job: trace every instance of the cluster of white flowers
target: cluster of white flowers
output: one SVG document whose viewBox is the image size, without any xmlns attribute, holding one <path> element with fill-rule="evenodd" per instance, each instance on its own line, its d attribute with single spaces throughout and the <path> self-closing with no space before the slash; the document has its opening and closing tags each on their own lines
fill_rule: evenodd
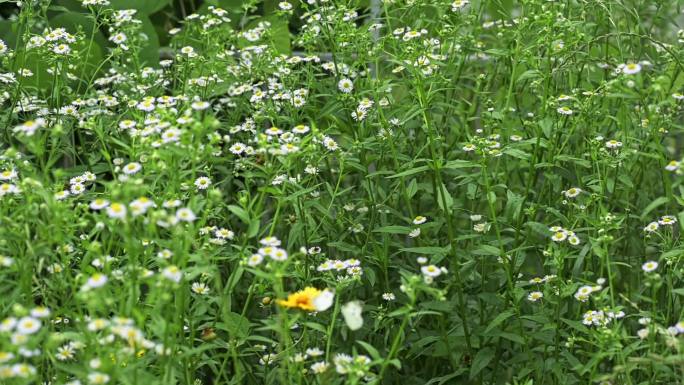
<svg viewBox="0 0 684 385">
<path fill-rule="evenodd" d="M 86 190 L 87 186 L 92 183 L 96 180 L 96 175 L 91 172 L 85 172 L 84 174 L 74 177 L 72 177 L 69 181 L 70 188 L 55 193 L 55 200 L 63 200 L 71 196 L 77 196 L 83 194 Z"/>
<path fill-rule="evenodd" d="M 671 226 L 677 223 L 677 217 L 670 215 L 664 215 L 659 220 L 650 222 L 649 224 L 644 227 L 644 231 L 648 233 L 652 233 L 657 231 L 661 226 Z"/>
<path fill-rule="evenodd" d="M 622 319 L 626 314 L 622 311 L 616 311 L 593 310 L 589 310 L 583 314 L 583 318 L 582 323 L 588 326 L 606 326 L 612 321 L 616 319 Z"/>
<path fill-rule="evenodd" d="M 548 229 L 552 232 L 551 239 L 555 242 L 562 242 L 567 240 L 568 243 L 572 245 L 576 245 L 580 244 L 580 240 L 573 231 L 567 230 L 559 226 L 553 226 Z"/>
<path fill-rule="evenodd" d="M 334 271 L 338 272 L 342 271 L 346 272 L 348 278 L 359 276 L 363 274 L 363 271 L 360 265 L 361 263 L 358 259 L 336 260 L 327 259 L 323 262 L 317 267 L 317 271 L 321 272 L 330 271 Z"/>
<path fill-rule="evenodd" d="M 580 287 L 577 290 L 574 295 L 575 299 L 581 302 L 586 302 L 590 298 L 591 294 L 602 290 L 603 287 L 600 285 L 596 285 L 592 286 L 588 285 L 584 285 Z"/>
</svg>

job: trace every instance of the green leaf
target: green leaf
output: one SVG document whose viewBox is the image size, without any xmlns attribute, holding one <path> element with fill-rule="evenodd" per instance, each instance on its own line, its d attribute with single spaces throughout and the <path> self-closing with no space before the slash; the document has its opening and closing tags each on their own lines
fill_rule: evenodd
<svg viewBox="0 0 684 385">
<path fill-rule="evenodd" d="M 552 132 L 554 121 L 550 118 L 546 118 L 540 121 L 539 122 L 539 126 L 541 127 L 544 134 L 546 138 L 550 138 L 552 136 Z"/>
<path fill-rule="evenodd" d="M 249 215 L 246 210 L 238 206 L 234 205 L 230 205 L 229 204 L 228 209 L 245 223 L 247 224 L 251 223 L 251 220 Z"/>
<path fill-rule="evenodd" d="M 252 1 L 238 0 L 211 0 L 206 3 L 216 3 L 214 4 L 230 12 L 231 14 L 231 18 L 235 18 L 240 17 L 244 14 L 244 8 L 247 6 L 256 4 L 257 2 L 253 0 Z"/>
<path fill-rule="evenodd" d="M 442 183 L 440 188 L 438 190 L 438 204 L 440 208 L 443 212 L 451 213 L 453 205 L 453 199 L 451 195 L 444 184 Z"/>
<path fill-rule="evenodd" d="M 411 228 L 404 226 L 383 226 L 385 227 L 381 227 L 374 229 L 373 228 L 373 232 L 380 233 L 401 234 L 408 234 L 411 230 Z"/>
<path fill-rule="evenodd" d="M 415 179 L 411 179 L 411 181 L 408 185 L 406 189 L 407 190 L 406 192 L 408 196 L 409 200 L 411 198 L 417 193 L 418 189 L 418 185 Z"/>
<path fill-rule="evenodd" d="M 471 380 L 477 376 L 493 359 L 495 355 L 495 350 L 487 346 L 486 348 L 479 350 L 475 356 L 471 368 L 469 376 Z"/>
<path fill-rule="evenodd" d="M 446 254 L 449 252 L 450 246 L 444 247 L 418 247 L 402 248 L 399 250 L 406 252 L 421 254 Z"/>
<path fill-rule="evenodd" d="M 493 56 L 508 56 L 510 55 L 510 51 L 503 49 L 493 48 L 495 49 L 489 49 L 484 52 L 488 54 L 489 54 Z"/>
<path fill-rule="evenodd" d="M 505 215 L 510 221 L 514 222 L 518 220 L 524 199 L 522 196 L 510 190 L 507 190 L 507 200 L 506 205 L 504 211 Z"/>
<path fill-rule="evenodd" d="M 525 344 L 525 341 L 523 337 L 517 334 L 506 332 L 501 332 L 496 335 L 497 336 L 512 341 L 521 345 Z"/>
<path fill-rule="evenodd" d="M 425 165 L 417 167 L 413 168 L 412 168 L 396 174 L 386 177 L 387 179 L 398 178 L 407 176 L 423 172 L 428 170 L 430 168 L 429 167 Z"/>
<path fill-rule="evenodd" d="M 111 4 L 110 7 L 114 9 L 135 9 L 144 14 L 148 15 L 156 12 L 171 4 L 171 0 L 110 0 Z"/>
<path fill-rule="evenodd" d="M 541 77 L 542 75 L 540 71 L 535 69 L 531 69 L 526 71 L 519 75 L 517 79 L 516 78 L 516 83 L 526 80 L 531 79 L 535 79 Z"/>
<path fill-rule="evenodd" d="M 358 340 L 360 341 L 355 341 L 359 344 L 364 347 L 364 348 L 370 355 L 373 359 L 374 360 L 381 360 L 382 358 L 379 353 L 378 350 L 371 345 L 363 341 Z"/>
<path fill-rule="evenodd" d="M 8 20 L 0 20 L 0 36 L 5 43 L 10 47 L 14 47 L 16 45 L 17 37 L 16 30 L 18 27 L 18 23 Z"/>
<path fill-rule="evenodd" d="M 561 317 L 562 322 L 566 324 L 574 329 L 583 333 L 587 333 L 588 331 L 587 327 L 580 322 L 579 321 L 562 318 Z"/>
<path fill-rule="evenodd" d="M 77 0 L 55 0 L 50 4 L 49 10 L 61 11 L 65 10 L 72 11 L 76 13 L 85 12 L 87 8 L 83 6 L 82 3 Z"/>
<path fill-rule="evenodd" d="M 472 251 L 472 254 L 477 255 L 488 255 L 497 256 L 501 255 L 501 250 L 498 248 L 494 246 L 488 245 L 480 245 L 478 248 Z"/>
<path fill-rule="evenodd" d="M 531 156 L 529 153 L 515 148 L 508 148 L 503 151 L 503 153 L 511 156 L 516 158 L 526 160 L 530 158 Z"/>
<path fill-rule="evenodd" d="M 489 333 L 490 331 L 498 326 L 506 320 L 515 314 L 515 312 L 511 310 L 504 311 L 506 312 L 501 313 L 491 321 L 485 330 L 484 333 L 485 334 Z"/>
<path fill-rule="evenodd" d="M 322 325 L 317 323 L 311 322 L 304 322 L 304 325 L 309 328 L 320 332 L 325 334 L 327 332 L 326 328 Z"/>
<path fill-rule="evenodd" d="M 531 230 L 541 236 L 548 236 L 550 235 L 550 231 L 548 230 L 548 226 L 545 225 L 541 223 L 537 222 L 530 221 L 525 223 L 525 226 L 529 227 Z"/>
<path fill-rule="evenodd" d="M 242 338 L 249 336 L 249 332 L 251 324 L 249 320 L 241 315 L 237 313 L 232 312 L 228 312 L 223 320 L 224 322 L 218 324 L 217 327 L 228 332 L 232 336 Z"/>
<path fill-rule="evenodd" d="M 275 15 L 262 17 L 247 24 L 246 29 L 250 29 L 256 27 L 259 23 L 267 21 L 271 23 L 268 33 L 269 39 L 272 41 L 273 47 L 277 51 L 282 54 L 290 54 L 291 52 L 290 33 L 288 20 L 282 18 Z M 252 45 L 253 43 L 249 42 L 245 39 L 241 39 L 242 46 Z"/>
<path fill-rule="evenodd" d="M 137 18 L 141 20 L 142 24 L 142 32 L 147 36 L 147 41 L 140 51 L 138 56 L 142 66 L 158 66 L 159 62 L 159 47 L 160 49 L 159 37 L 153 24 L 148 17 L 139 14 Z"/>
<path fill-rule="evenodd" d="M 270 32 L 276 51 L 281 54 L 291 54 L 291 43 L 289 27 L 289 23 L 287 19 L 273 17 L 273 18 L 266 17 L 265 19 L 269 20 L 271 23 Z"/>
<path fill-rule="evenodd" d="M 489 191 L 488 195 L 487 193 L 487 198 L 489 202 L 489 203 L 494 204 L 497 200 L 496 193 L 493 191 Z"/>
<path fill-rule="evenodd" d="M 97 29 L 95 22 L 91 16 L 74 12 L 63 12 L 49 20 L 50 24 L 53 28 L 62 27 L 72 34 L 82 30 L 85 36 L 85 40 L 77 44 L 77 49 L 79 50 L 81 58 L 87 58 L 86 63 L 86 67 L 88 77 L 93 76 L 92 71 L 98 67 L 103 59 L 102 48 L 107 46 L 107 41 L 103 34 Z M 79 61 L 78 65 L 83 65 L 83 61 Z M 80 75 L 80 71 L 76 71 L 76 75 Z"/>
<path fill-rule="evenodd" d="M 251 222 L 250 222 L 248 230 L 247 235 L 248 238 L 252 238 L 257 236 L 259 232 L 260 227 L 260 223 L 259 220 L 255 220 Z"/>
<path fill-rule="evenodd" d="M 447 162 L 443 167 L 442 165 L 443 168 L 452 169 L 456 169 L 473 167 L 477 168 L 481 167 L 481 165 L 477 163 L 471 161 L 463 160 L 452 160 Z"/>
<path fill-rule="evenodd" d="M 658 207 L 669 202 L 669 201 L 668 197 L 662 197 L 657 198 L 653 201 L 647 206 L 643 210 L 641 215 L 641 219 L 644 220 L 649 213 Z"/>
</svg>

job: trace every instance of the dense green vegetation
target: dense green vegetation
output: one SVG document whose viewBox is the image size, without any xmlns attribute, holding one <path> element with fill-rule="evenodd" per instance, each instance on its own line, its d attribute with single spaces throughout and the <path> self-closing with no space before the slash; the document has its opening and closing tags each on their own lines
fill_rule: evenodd
<svg viewBox="0 0 684 385">
<path fill-rule="evenodd" d="M 0 256 L 0 383 L 65 385 L 374 384 L 430 385 L 445 384 L 683 384 L 684 248 L 681 239 L 684 199 L 681 154 L 684 78 L 684 23 L 680 1 L 626 1 L 308 0 L 303 1 L 173 0 L 33 0 L 0 2 Z"/>
</svg>

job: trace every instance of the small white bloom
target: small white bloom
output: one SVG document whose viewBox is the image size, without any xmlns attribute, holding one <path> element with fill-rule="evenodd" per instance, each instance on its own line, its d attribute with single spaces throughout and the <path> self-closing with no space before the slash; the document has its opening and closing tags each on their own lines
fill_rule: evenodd
<svg viewBox="0 0 684 385">
<path fill-rule="evenodd" d="M 535 302 L 543 298 L 543 293 L 539 291 L 535 291 L 528 294 L 527 299 L 532 302 Z"/>
<path fill-rule="evenodd" d="M 651 272 L 655 271 L 658 267 L 658 263 L 654 261 L 648 261 L 642 265 L 642 270 L 645 272 Z"/>
<path fill-rule="evenodd" d="M 263 259 L 263 256 L 260 254 L 257 253 L 253 254 L 248 258 L 247 263 L 249 266 L 254 267 L 262 263 Z"/>
<path fill-rule="evenodd" d="M 167 279 L 176 283 L 178 283 L 181 281 L 183 274 L 181 270 L 177 267 L 173 265 L 172 265 L 163 269 L 161 273 L 163 277 Z"/>
<path fill-rule="evenodd" d="M 353 83 L 350 79 L 346 78 L 342 78 L 338 83 L 338 88 L 341 92 L 345 93 L 349 93 L 352 92 L 353 88 Z"/>
<path fill-rule="evenodd" d="M 629 64 L 624 64 L 619 67 L 624 74 L 630 75 L 639 73 L 641 71 L 642 67 L 639 63 L 627 63 Z"/>
<path fill-rule="evenodd" d="M 109 217 L 114 218 L 125 218 L 127 210 L 125 205 L 124 205 L 120 203 L 113 203 L 107 207 L 107 213 Z"/>
<path fill-rule="evenodd" d="M 200 177 L 195 180 L 194 184 L 199 190 L 203 190 L 208 188 L 211 184 L 211 180 L 207 177 Z"/>
<path fill-rule="evenodd" d="M 135 174 L 141 170 L 143 166 L 139 163 L 135 162 L 132 162 L 123 167 L 123 172 L 127 175 L 131 175 Z"/>
<path fill-rule="evenodd" d="M 101 287 L 105 285 L 108 281 L 108 277 L 105 275 L 100 273 L 96 273 L 89 278 L 86 283 L 82 289 L 86 291 L 92 289 Z"/>
<path fill-rule="evenodd" d="M 192 210 L 188 208 L 182 208 L 178 210 L 177 211 L 175 215 L 176 219 L 187 222 L 193 222 L 196 218 L 196 216 Z"/>
<path fill-rule="evenodd" d="M 557 109 L 557 111 L 559 114 L 568 116 L 573 114 L 573 110 L 566 106 L 562 106 Z"/>
<path fill-rule="evenodd" d="M 416 216 L 413 220 L 413 224 L 415 224 L 417 225 L 425 223 L 427 220 L 427 218 L 423 216 Z"/>
<path fill-rule="evenodd" d="M 442 270 L 438 267 L 435 265 L 427 265 L 422 267 L 421 266 L 421 271 L 426 277 L 430 277 L 432 278 L 437 277 L 442 274 Z"/>
<path fill-rule="evenodd" d="M 42 325 L 40 320 L 36 318 L 27 316 L 27 317 L 20 318 L 16 324 L 16 329 L 17 333 L 24 335 L 34 334 L 40 329 Z"/>
</svg>

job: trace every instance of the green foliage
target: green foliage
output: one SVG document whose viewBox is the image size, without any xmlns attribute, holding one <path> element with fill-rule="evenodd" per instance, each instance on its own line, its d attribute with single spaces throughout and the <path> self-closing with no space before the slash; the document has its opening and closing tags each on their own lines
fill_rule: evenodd
<svg viewBox="0 0 684 385">
<path fill-rule="evenodd" d="M 407 0 L 367 1 L 187 0 L 55 0 L 0 4 L 0 105 L 0 384 L 208 384 L 388 385 L 672 384 L 681 382 L 684 290 L 682 119 L 684 115 L 684 39 L 678 2 L 604 1 L 591 2 Z"/>
</svg>

